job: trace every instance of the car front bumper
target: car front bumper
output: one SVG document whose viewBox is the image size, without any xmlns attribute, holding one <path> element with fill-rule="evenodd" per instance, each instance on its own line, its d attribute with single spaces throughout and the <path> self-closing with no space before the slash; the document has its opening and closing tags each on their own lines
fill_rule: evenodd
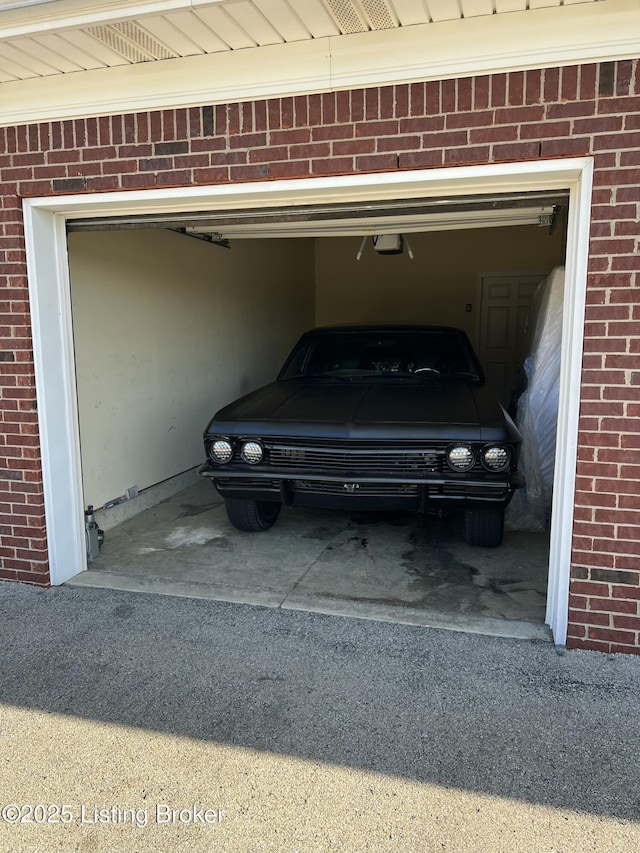
<svg viewBox="0 0 640 853">
<path fill-rule="evenodd" d="M 270 469 L 235 470 L 206 461 L 197 472 L 202 476 L 211 478 L 222 497 L 266 501 L 278 501 L 287 506 L 306 506 L 343 509 L 426 511 L 444 509 L 468 509 L 506 506 L 512 498 L 514 491 L 524 485 L 524 478 L 517 472 L 500 475 L 473 476 L 460 474 L 414 478 L 409 477 L 373 476 L 371 472 L 352 471 L 345 477 L 345 471 L 312 473 L 304 470 L 280 472 Z"/>
</svg>

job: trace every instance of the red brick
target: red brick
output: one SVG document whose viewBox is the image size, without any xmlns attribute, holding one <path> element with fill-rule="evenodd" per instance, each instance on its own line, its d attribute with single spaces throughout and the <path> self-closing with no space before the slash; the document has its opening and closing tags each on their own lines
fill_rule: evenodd
<svg viewBox="0 0 640 853">
<path fill-rule="evenodd" d="M 614 614 L 613 619 L 613 623 L 614 627 L 635 630 L 640 630 L 640 616 L 634 615 L 620 615 Z"/>
<path fill-rule="evenodd" d="M 313 174 L 324 175 L 338 174 L 347 173 L 353 170 L 353 158 L 331 158 L 312 161 L 311 166 Z"/>
<path fill-rule="evenodd" d="M 441 111 L 447 113 L 456 111 L 456 81 L 452 79 L 441 81 L 440 85 L 441 91 Z"/>
<path fill-rule="evenodd" d="M 589 611 L 580 611 L 573 608 L 570 612 L 570 620 L 572 623 L 598 626 L 607 626 L 611 625 L 609 613 L 604 613 Z"/>
<path fill-rule="evenodd" d="M 394 114 L 396 118 L 405 117 L 409 115 L 409 92 L 408 85 L 395 86 L 395 107 Z M 439 112 L 440 97 L 439 90 L 439 82 L 427 85 L 427 103 L 426 107 L 428 113 Z M 358 115 L 354 112 L 353 97 L 352 98 L 352 103 L 353 121 L 359 121 Z M 437 97 L 434 102 L 433 97 L 433 86 L 435 86 L 437 93 Z M 361 117 L 364 118 L 363 112 Z"/>
<path fill-rule="evenodd" d="M 637 182 L 637 170 L 631 168 L 629 169 L 603 169 L 597 170 L 594 174 L 594 186 L 614 186 L 619 187 L 625 185 L 633 185 L 632 193 L 637 194 L 640 188 L 636 186 Z M 618 196 L 620 201 L 625 199 Z"/>
<path fill-rule="evenodd" d="M 382 138 L 377 140 L 371 139 L 361 139 L 356 141 L 363 149 L 367 148 L 371 150 L 377 149 L 378 152 L 389 151 L 398 152 L 408 150 L 419 150 L 421 146 L 419 136 L 407 136 L 401 137 Z M 336 147 L 339 143 L 334 143 L 334 151 L 336 151 Z"/>
<path fill-rule="evenodd" d="M 503 107 L 506 103 L 506 96 L 507 74 L 496 74 L 491 77 L 491 86 L 490 105 L 496 107 Z M 517 119 L 513 119 L 513 121 L 517 121 Z"/>
<path fill-rule="evenodd" d="M 427 81 L 425 91 L 425 110 L 428 115 L 432 116 L 441 113 L 441 89 L 439 81 Z M 399 112 L 399 107 L 397 102 L 395 116 L 406 115 L 406 103 L 404 112 Z M 406 98 L 407 87 L 403 87 Z"/>
<path fill-rule="evenodd" d="M 532 106 L 510 107 L 495 110 L 495 123 L 500 124 L 521 124 L 531 122 L 541 122 L 545 117 L 543 105 L 530 105 Z"/>
<path fill-rule="evenodd" d="M 637 548 L 635 552 L 632 548 L 628 554 L 616 554 L 614 560 L 614 566 L 616 570 L 625 570 L 632 571 L 638 569 L 638 559 Z"/>
<path fill-rule="evenodd" d="M 569 643 L 571 638 L 586 638 L 586 626 L 582 625 L 574 625 L 570 622 L 567 629 L 567 636 L 569 639 L 566 646 L 570 647 Z"/>
<path fill-rule="evenodd" d="M 422 137 L 422 144 L 424 148 L 440 148 L 466 146 L 468 141 L 468 135 L 467 131 L 449 131 L 425 133 Z"/>
<path fill-rule="evenodd" d="M 487 161 L 489 154 L 489 146 L 464 146 L 459 148 L 445 148 L 444 153 L 444 164 L 472 164 Z"/>
<path fill-rule="evenodd" d="M 374 121 L 379 118 L 379 99 L 378 90 L 375 88 L 365 89 L 364 96 L 365 112 L 364 116 L 366 121 Z M 323 123 L 330 123 L 331 119 L 329 118 L 323 113 Z"/>
<path fill-rule="evenodd" d="M 439 131 L 443 130 L 445 126 L 445 116 L 425 116 L 425 117 L 405 119 L 401 119 L 399 124 L 401 135 L 416 133 L 425 133 Z M 402 137 L 391 137 L 395 139 Z"/>
<path fill-rule="evenodd" d="M 365 155 L 355 157 L 355 165 L 356 169 L 366 171 L 372 171 L 381 170 L 389 171 L 398 167 L 398 157 L 393 153 L 383 153 L 385 154 Z"/>
<path fill-rule="evenodd" d="M 273 179 L 303 177 L 309 175 L 311 171 L 311 161 L 306 159 L 294 161 L 290 160 L 269 164 L 269 177 Z"/>
<path fill-rule="evenodd" d="M 273 147 L 254 149 L 249 149 L 249 163 L 268 163 L 288 159 L 289 153 L 287 146 L 281 146 L 277 147 Z"/>
<path fill-rule="evenodd" d="M 292 145 L 289 148 L 289 160 L 295 160 L 330 157 L 331 151 L 331 143 L 327 142 L 319 142 L 310 144 Z M 347 150 L 338 151 L 335 147 L 338 143 L 334 143 L 333 153 L 337 155 L 349 153 Z M 352 146 L 355 140 L 348 140 L 347 145 Z"/>
<path fill-rule="evenodd" d="M 584 641 L 574 637 L 569 637 L 567 641 L 567 648 L 572 649 L 580 649 L 592 651 L 598 651 L 606 653 L 610 651 L 611 643 L 602 641 L 600 642 L 590 639 Z"/>
<path fill-rule="evenodd" d="M 246 133 L 234 135 L 230 138 L 229 143 L 231 148 L 253 148 L 266 146 L 268 143 L 267 132 L 259 133 Z M 286 135 L 286 131 L 279 132 L 274 130 L 270 135 L 269 143 L 276 149 L 278 144 L 273 140 L 274 135 L 282 137 Z"/>
<path fill-rule="evenodd" d="M 615 113 L 619 114 L 632 113 L 640 113 L 640 97 L 621 97 L 617 98 L 599 99 L 597 106 L 597 113 Z"/>
<path fill-rule="evenodd" d="M 525 73 L 525 92 L 524 99 L 526 104 L 534 104 L 539 102 L 541 97 L 542 79 L 542 72 L 539 70 L 527 70 Z"/>
<path fill-rule="evenodd" d="M 639 611 L 639 605 L 637 601 L 632 600 L 605 598 L 588 598 L 588 608 L 593 611 L 616 612 L 637 615 Z"/>
<path fill-rule="evenodd" d="M 409 85 L 410 111 L 410 116 L 423 115 L 425 110 L 425 87 L 423 83 L 415 83 Z"/>
<path fill-rule="evenodd" d="M 311 139 L 311 128 L 303 127 L 305 128 L 298 128 L 272 131 L 269 135 L 269 144 L 275 146 L 308 143 Z M 259 139 L 265 138 L 265 141 L 256 143 L 260 145 L 266 145 L 266 134 L 256 134 L 255 136 Z"/>
<path fill-rule="evenodd" d="M 381 87 L 380 94 L 380 119 L 386 119 L 396 117 L 395 106 L 395 95 L 393 86 Z M 338 121 L 342 120 L 345 121 L 351 120 L 350 108 L 348 114 L 345 118 L 341 119 L 341 112 L 340 107 L 341 99 L 341 95 L 346 94 L 349 102 L 348 93 L 337 92 L 338 102 Z"/>
<path fill-rule="evenodd" d="M 592 254 L 604 254 L 608 255 L 617 254 L 632 254 L 635 250 L 635 240 L 620 238 L 618 239 L 592 239 L 590 242 L 590 249 Z"/>
<path fill-rule="evenodd" d="M 517 126 L 510 126 L 506 126 L 472 129 L 469 131 L 469 140 L 471 144 L 497 142 L 504 142 L 516 140 L 518 135 L 518 130 Z"/>
<path fill-rule="evenodd" d="M 572 552 L 572 559 L 584 565 L 589 565 L 593 567 L 614 569 L 615 559 L 613 554 L 605 553 L 597 553 L 590 549 L 584 551 L 574 548 Z"/>
<path fill-rule="evenodd" d="M 624 585 L 619 586 L 614 584 L 612 587 L 612 596 L 616 599 L 621 599 L 630 600 L 635 602 L 640 601 L 640 586 L 635 587 Z"/>
<path fill-rule="evenodd" d="M 599 627 L 588 627 L 588 635 L 589 639 L 613 642 L 629 645 L 634 645 L 636 640 L 634 632 L 629 631 Z"/>
<path fill-rule="evenodd" d="M 547 139 L 542 141 L 541 148 L 541 155 L 546 157 L 567 156 L 589 154 L 591 153 L 591 139 L 588 137 L 574 137 L 569 139 Z"/>
<path fill-rule="evenodd" d="M 399 156 L 399 166 L 406 169 L 430 167 L 443 165 L 444 159 L 444 151 L 441 149 L 434 150 L 410 152 L 402 152 Z"/>
<path fill-rule="evenodd" d="M 618 221 L 614 223 L 614 234 L 622 236 L 629 235 L 640 235 L 640 221 L 635 220 L 631 220 Z M 640 165 L 640 155 L 639 159 L 638 165 Z"/>
<path fill-rule="evenodd" d="M 469 78 L 458 78 L 456 82 L 457 88 L 457 108 L 459 112 L 466 111 L 472 110 L 473 90 L 472 80 Z"/>
<path fill-rule="evenodd" d="M 313 142 L 320 141 L 354 138 L 354 126 L 350 124 L 343 125 L 335 125 L 324 127 L 316 127 L 312 128 L 312 134 L 311 138 Z M 358 127 L 369 127 L 365 123 Z"/>
<path fill-rule="evenodd" d="M 580 596 L 604 598 L 609 597 L 608 595 L 609 585 L 605 583 L 589 581 L 573 580 L 571 580 L 570 588 L 572 593 Z"/>
<path fill-rule="evenodd" d="M 626 644 L 622 644 L 612 643 L 610 646 L 610 653 L 615 654 L 627 654 L 640 655 L 640 646 L 636 645 L 634 646 L 630 646 Z"/>
<path fill-rule="evenodd" d="M 570 121 L 543 121 L 538 123 L 527 124 L 519 126 L 519 135 L 522 140 L 541 139 L 555 138 L 564 139 L 570 135 L 571 129 Z"/>
<path fill-rule="evenodd" d="M 446 126 L 448 130 L 454 130 L 470 128 L 491 128 L 493 121 L 493 111 L 487 110 L 480 112 L 471 112 L 448 114 L 446 117 Z M 444 126 L 445 117 L 436 117 L 442 120 Z M 515 124 L 512 130 L 517 130 Z"/>
<path fill-rule="evenodd" d="M 472 79 L 473 93 L 473 109 L 476 111 L 486 109 L 489 105 L 490 83 L 490 76 L 480 76 Z"/>
</svg>

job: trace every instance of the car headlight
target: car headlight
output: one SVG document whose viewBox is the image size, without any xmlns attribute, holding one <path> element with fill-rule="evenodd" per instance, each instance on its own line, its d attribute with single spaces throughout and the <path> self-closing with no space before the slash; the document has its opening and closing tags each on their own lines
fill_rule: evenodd
<svg viewBox="0 0 640 853">
<path fill-rule="evenodd" d="M 474 452 L 468 445 L 454 445 L 447 449 L 446 457 L 448 465 L 454 470 L 460 472 L 465 472 L 471 469 L 474 465 L 476 460 Z"/>
<path fill-rule="evenodd" d="M 511 461 L 511 453 L 509 448 L 501 446 L 490 446 L 482 450 L 481 455 L 481 461 L 484 467 L 488 470 L 497 472 L 506 470 L 509 466 Z"/>
<path fill-rule="evenodd" d="M 256 441 L 247 441 L 242 444 L 240 452 L 242 459 L 249 464 L 255 465 L 262 461 L 264 454 L 262 445 Z"/>
<path fill-rule="evenodd" d="M 233 456 L 233 446 L 227 439 L 219 439 L 210 443 L 209 448 L 209 454 L 212 460 L 220 464 L 224 464 L 230 462 Z"/>
</svg>

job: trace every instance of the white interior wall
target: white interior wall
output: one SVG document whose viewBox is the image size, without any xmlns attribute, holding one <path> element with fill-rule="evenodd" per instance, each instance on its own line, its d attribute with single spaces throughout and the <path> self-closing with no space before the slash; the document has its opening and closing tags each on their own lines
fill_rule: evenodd
<svg viewBox="0 0 640 853">
<path fill-rule="evenodd" d="M 300 333 L 314 324 L 313 243 L 309 240 L 236 240 L 229 250 L 164 230 L 71 233 L 68 239 L 85 505 L 101 506 L 131 486 L 147 488 L 202 462 L 201 434 L 217 408 L 271 379 Z"/>
<path fill-rule="evenodd" d="M 486 228 L 417 233 L 408 235 L 415 259 L 411 260 L 407 254 L 387 256 L 376 254 L 369 239 L 359 262 L 356 257 L 361 238 L 324 238 L 316 240 L 316 324 L 363 322 L 431 322 L 463 328 L 471 339 L 475 339 L 479 273 L 510 272 L 546 272 L 565 262 L 565 229 L 559 228 L 550 236 L 548 228 L 521 225 L 501 228 Z M 467 303 L 472 305 L 471 313 L 464 310 Z"/>
</svg>

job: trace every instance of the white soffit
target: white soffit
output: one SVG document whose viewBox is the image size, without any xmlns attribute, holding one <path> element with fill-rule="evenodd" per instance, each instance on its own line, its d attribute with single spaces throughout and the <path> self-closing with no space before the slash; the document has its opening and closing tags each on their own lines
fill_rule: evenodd
<svg viewBox="0 0 640 853">
<path fill-rule="evenodd" d="M 638 0 L 295 0 L 93 0 L 0 0 L 0 125 L 185 106 L 193 106 L 486 73 L 634 57 L 640 53 L 640 5 Z"/>
</svg>

